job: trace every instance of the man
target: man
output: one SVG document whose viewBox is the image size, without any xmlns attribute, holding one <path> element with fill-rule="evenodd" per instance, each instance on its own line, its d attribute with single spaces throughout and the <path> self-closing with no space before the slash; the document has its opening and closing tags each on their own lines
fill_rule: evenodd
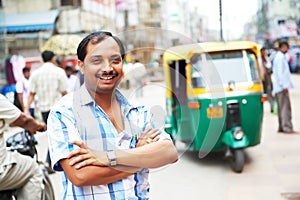
<svg viewBox="0 0 300 200">
<path fill-rule="evenodd" d="M 16 126 L 21 127 L 29 131 L 30 133 L 35 134 L 37 130 L 46 130 L 46 127 L 44 123 L 40 123 L 36 121 L 30 116 L 23 113 L 16 107 L 11 103 L 0 93 L 0 159 L 0 191 L 4 190 L 21 189 L 18 192 L 18 200 L 41 199 L 41 195 L 42 173 L 38 165 L 35 160 L 28 156 L 22 155 L 16 152 L 10 152 L 6 150 L 6 143 L 4 137 L 4 133 L 7 126 Z"/>
<path fill-rule="evenodd" d="M 43 120 L 47 125 L 47 120 L 50 110 L 55 103 L 63 96 L 67 93 L 67 77 L 64 70 L 57 66 L 55 55 L 52 51 L 47 51 L 42 52 L 42 57 L 44 64 L 39 68 L 34 71 L 33 72 L 29 79 L 29 87 L 30 93 L 27 105 L 24 110 L 25 114 L 29 112 L 29 108 L 31 104 L 34 100 L 35 95 L 39 96 L 38 97 L 38 103 L 37 103 L 42 115 Z M 51 165 L 50 160 L 49 153 L 45 161 Z"/>
<path fill-rule="evenodd" d="M 144 83 L 146 82 L 147 72 L 145 67 L 144 64 L 143 64 L 136 59 L 135 62 L 132 67 L 133 69 L 129 72 L 133 74 L 131 75 L 133 78 L 136 85 L 136 97 L 143 97 L 143 91 Z"/>
<path fill-rule="evenodd" d="M 273 113 L 274 105 L 274 98 L 272 93 L 273 85 L 271 76 L 272 74 L 272 65 L 270 59 L 267 54 L 266 48 L 264 46 L 260 51 L 261 53 L 262 63 L 264 79 L 263 82 L 264 93 L 266 93 L 267 94 L 271 112 Z"/>
<path fill-rule="evenodd" d="M 285 41 L 283 41 L 279 43 L 279 50 L 276 54 L 273 61 L 273 72 L 274 78 L 273 87 L 273 91 L 275 94 L 275 98 L 278 104 L 278 119 L 279 125 L 278 132 L 281 132 L 293 134 L 297 132 L 293 129 L 290 98 L 289 95 L 289 90 L 294 87 L 293 86 L 291 80 L 291 74 L 289 68 L 288 59 L 286 55 L 289 49 L 289 44 Z"/>
<path fill-rule="evenodd" d="M 68 65 L 65 67 L 65 71 L 68 79 L 68 87 L 67 91 L 68 93 L 76 91 L 78 88 L 79 90 L 80 85 L 79 78 L 77 76 L 73 75 L 73 71 L 72 66 Z"/>
<path fill-rule="evenodd" d="M 18 82 L 17 80 L 16 87 L 17 97 L 21 107 L 22 108 L 21 111 L 24 111 L 24 109 L 27 104 L 28 98 L 30 93 L 29 90 L 29 85 L 30 69 L 29 67 L 25 67 L 22 69 L 23 75 L 23 76 Z M 34 117 L 34 101 L 30 106 L 29 111 L 31 116 Z"/>
<path fill-rule="evenodd" d="M 167 134 L 154 128 L 149 110 L 142 106 L 134 106 L 130 104 L 117 88 L 123 74 L 122 68 L 124 60 L 125 52 L 123 45 L 119 39 L 108 32 L 95 32 L 85 37 L 78 46 L 77 52 L 80 69 L 84 75 L 84 85 L 73 94 L 69 94 L 64 97 L 52 108 L 48 122 L 48 137 L 51 157 L 54 170 L 63 171 L 63 199 L 149 199 L 148 168 L 157 168 L 175 162 L 178 158 L 176 149 Z"/>
<path fill-rule="evenodd" d="M 39 96 L 38 97 L 38 106 L 41 111 L 44 122 L 47 123 L 47 119 L 51 108 L 61 97 L 67 93 L 67 77 L 63 69 L 58 67 L 57 66 L 55 55 L 52 51 L 42 51 L 42 57 L 44 64 L 33 72 L 29 80 L 30 85 L 29 90 L 30 88 L 30 93 L 27 105 L 24 110 L 28 112 L 29 108 L 34 99 L 35 95 Z"/>
</svg>

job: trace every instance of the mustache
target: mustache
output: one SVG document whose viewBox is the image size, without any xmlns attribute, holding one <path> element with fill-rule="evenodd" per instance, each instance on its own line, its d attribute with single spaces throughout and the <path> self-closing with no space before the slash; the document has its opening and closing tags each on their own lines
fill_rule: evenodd
<svg viewBox="0 0 300 200">
<path fill-rule="evenodd" d="M 96 78 L 100 78 L 104 76 L 117 76 L 120 74 L 117 72 L 112 71 L 108 72 L 104 71 L 104 72 L 99 73 L 95 75 Z"/>
</svg>

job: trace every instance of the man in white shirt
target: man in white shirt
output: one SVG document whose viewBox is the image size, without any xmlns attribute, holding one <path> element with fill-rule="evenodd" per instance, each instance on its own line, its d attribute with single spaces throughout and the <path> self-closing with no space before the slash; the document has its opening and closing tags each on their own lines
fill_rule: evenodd
<svg viewBox="0 0 300 200">
<path fill-rule="evenodd" d="M 24 67 L 22 71 L 23 72 L 23 76 L 18 82 L 17 80 L 16 87 L 17 97 L 20 103 L 22 110 L 23 112 L 26 105 L 27 105 L 28 99 L 30 93 L 29 89 L 29 85 L 30 69 L 29 67 Z M 34 101 L 30 106 L 29 111 L 31 116 L 34 117 Z"/>
<path fill-rule="evenodd" d="M 73 71 L 72 66 L 68 66 L 68 64 L 65 69 L 66 74 L 68 78 L 68 86 L 67 91 L 68 93 L 73 92 L 80 88 L 80 83 L 78 77 L 73 74 Z"/>
<path fill-rule="evenodd" d="M 46 130 L 46 125 L 42 123 L 36 121 L 30 116 L 23 113 L 19 110 L 4 96 L 0 93 L 0 191 L 5 190 L 18 189 L 17 198 L 18 200 L 33 199 L 40 199 L 41 195 L 42 173 L 39 169 L 39 167 L 35 160 L 29 157 L 16 152 L 11 152 L 6 150 L 6 143 L 4 137 L 6 130 L 9 126 L 14 127 L 21 127 L 29 131 L 30 133 L 35 134 L 39 130 Z"/>
</svg>

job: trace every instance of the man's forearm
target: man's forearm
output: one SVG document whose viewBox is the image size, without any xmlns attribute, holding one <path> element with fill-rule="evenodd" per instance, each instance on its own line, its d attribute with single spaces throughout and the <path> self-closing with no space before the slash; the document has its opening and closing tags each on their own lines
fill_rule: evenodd
<svg viewBox="0 0 300 200">
<path fill-rule="evenodd" d="M 136 168 L 130 168 L 126 167 L 114 168 L 98 166 L 91 165 L 83 167 L 79 169 L 74 168 L 76 167 L 71 167 L 69 164 L 70 159 L 65 159 L 59 162 L 61 163 L 61 164 L 68 177 L 73 184 L 79 187 L 83 186 L 100 185 L 109 184 L 127 177 L 131 175 L 139 169 Z"/>
<path fill-rule="evenodd" d="M 23 112 L 26 105 L 24 105 L 23 98 L 23 94 L 21 93 L 17 93 L 17 97 L 20 103 L 21 107 L 23 110 Z"/>
<path fill-rule="evenodd" d="M 35 120 L 34 119 L 34 118 L 29 115 L 27 115 L 23 113 L 21 113 L 21 115 L 15 121 L 10 124 L 10 126 L 14 127 L 15 126 L 23 128 L 27 130 L 29 130 L 29 132 L 34 133 L 40 129 L 42 130 L 46 130 L 46 128 L 45 124 L 39 123 Z"/>
<path fill-rule="evenodd" d="M 28 111 L 30 107 L 30 106 L 34 100 L 34 98 L 35 94 L 31 92 L 28 98 L 28 101 L 26 106 L 25 104 L 25 109 Z"/>
<path fill-rule="evenodd" d="M 176 162 L 178 158 L 178 155 L 176 149 L 170 140 L 161 140 L 163 141 L 153 142 L 153 143 L 136 148 L 132 149 L 124 149 L 116 150 L 116 154 L 117 164 L 120 165 L 131 166 L 135 167 L 148 168 L 153 168 L 162 167 L 162 166 Z"/>
</svg>

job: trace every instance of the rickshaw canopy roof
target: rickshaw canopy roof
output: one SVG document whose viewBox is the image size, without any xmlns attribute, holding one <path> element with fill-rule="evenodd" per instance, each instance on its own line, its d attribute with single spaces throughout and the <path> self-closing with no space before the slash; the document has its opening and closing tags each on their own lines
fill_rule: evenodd
<svg viewBox="0 0 300 200">
<path fill-rule="evenodd" d="M 181 45 L 172 47 L 166 50 L 163 56 L 163 58 L 165 62 L 177 60 L 183 60 L 188 59 L 190 58 L 192 54 L 199 53 L 211 52 L 228 51 L 247 49 L 251 49 L 254 53 L 258 54 L 259 52 L 259 46 L 257 43 L 250 41 L 231 41 L 229 42 L 206 42 L 183 45 Z"/>
</svg>

